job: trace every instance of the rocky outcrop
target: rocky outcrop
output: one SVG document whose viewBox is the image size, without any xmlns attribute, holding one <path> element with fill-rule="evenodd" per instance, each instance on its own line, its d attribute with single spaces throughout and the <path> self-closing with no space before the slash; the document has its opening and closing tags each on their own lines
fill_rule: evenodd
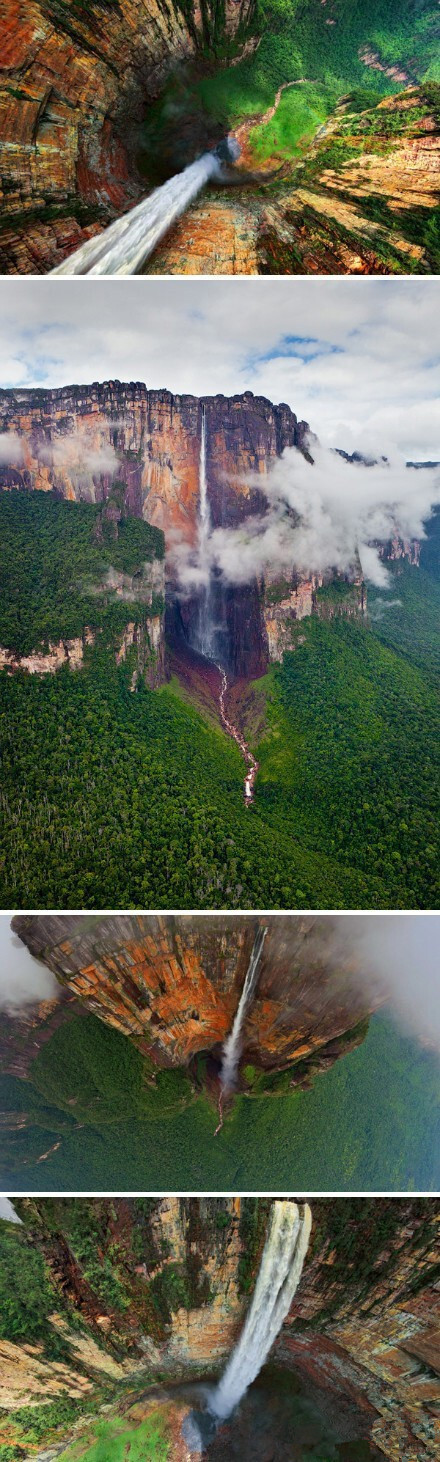
<svg viewBox="0 0 440 1462">
<path fill-rule="evenodd" d="M 292 175 L 292 187 L 285 182 L 278 194 L 260 214 L 255 249 L 260 273 L 402 274 L 432 272 L 437 268 L 426 231 L 431 211 L 440 204 L 440 141 L 438 88 L 411 88 L 382 100 L 378 106 L 359 113 L 351 110 L 349 101 L 343 102 L 319 133 Z M 413 225 L 417 209 L 418 227 Z"/>
<path fill-rule="evenodd" d="M 182 1413 L 193 1401 L 157 1386 L 157 1380 L 187 1380 L 218 1375 L 239 1334 L 258 1270 L 272 1199 L 221 1198 L 97 1199 L 15 1199 L 23 1227 L 8 1233 L 23 1275 L 28 1269 L 35 1283 L 35 1254 L 45 1262 L 47 1327 L 31 1345 L 23 1338 L 1 1340 L 2 1441 L 17 1442 L 14 1417 L 18 1407 L 40 1405 L 64 1397 L 78 1402 L 78 1427 L 86 1428 L 100 1404 L 127 1417 L 136 1399 L 145 1407 L 150 1394 L 156 1406 L 176 1406 L 176 1440 L 181 1434 Z M 299 1288 L 271 1356 L 273 1386 L 296 1390 L 300 1378 L 307 1398 L 340 1427 L 345 1451 L 363 1438 L 372 1449 L 364 1454 L 394 1462 L 430 1462 L 438 1456 L 440 1389 L 438 1344 L 439 1330 L 438 1249 L 440 1206 L 436 1199 L 315 1199 L 311 1245 Z M 236 1423 L 242 1431 L 240 1456 L 262 1462 L 267 1442 L 246 1420 L 246 1403 Z M 229 1456 L 227 1429 L 217 1457 Z M 20 1420 L 20 1444 L 26 1443 L 27 1420 Z M 270 1378 L 267 1374 L 264 1406 L 270 1406 Z M 72 1428 L 62 1417 L 57 1439 Z"/>
<path fill-rule="evenodd" d="M 109 6 L 108 0 L 74 0 L 30 0 L 24 7 L 19 0 L 5 0 L 2 11 L 2 54 L 0 60 L 0 196 L 4 224 L 0 236 L 0 267 L 8 273 L 43 273 L 55 267 L 63 258 L 149 191 L 148 179 L 141 176 L 138 160 L 140 134 L 143 123 L 174 67 L 190 61 L 203 65 L 205 56 L 219 55 L 220 66 L 250 35 L 256 0 L 228 0 L 221 8 L 212 0 L 200 5 L 194 0 L 121 0 Z M 194 144 L 217 140 L 214 136 L 195 137 Z"/>
<path fill-rule="evenodd" d="M 12 926 L 28 947 L 87 1008 L 132 1039 L 155 1067 L 188 1065 L 199 1052 L 211 1052 L 217 1060 L 236 1011 L 260 918 L 233 916 L 226 922 L 220 917 L 133 915 L 102 917 L 18 915 Z M 255 998 L 246 1020 L 243 1059 L 269 1071 L 294 1066 L 293 1078 L 302 1082 L 308 1071 L 328 1066 L 356 1040 L 356 1030 L 374 1005 L 370 992 L 364 993 L 353 955 L 337 951 L 329 919 L 298 916 L 274 916 L 269 919 Z"/>
<path fill-rule="evenodd" d="M 117 665 L 123 664 L 131 651 L 135 653 L 130 686 L 135 689 L 140 676 L 151 689 L 162 683 L 165 677 L 165 647 L 163 615 L 156 614 L 149 617 L 144 616 L 141 622 L 130 620 L 121 636 L 116 637 L 113 653 Z M 71 671 L 81 669 L 84 664 L 85 655 L 95 644 L 99 638 L 99 631 L 95 632 L 86 627 L 83 636 L 55 643 L 49 640 L 48 645 L 27 655 L 21 655 L 11 649 L 0 647 L 0 669 L 12 674 L 20 671 L 33 675 L 53 674 L 66 665 Z"/>
<path fill-rule="evenodd" d="M 85 629 L 84 636 L 56 643 L 49 641 L 46 649 L 27 655 L 19 655 L 12 650 L 0 647 L 0 669 L 6 669 L 10 674 L 20 670 L 32 674 L 40 674 L 54 673 L 66 664 L 72 670 L 80 669 L 83 664 L 85 647 L 93 645 L 95 640 L 95 634 L 89 629 Z"/>
</svg>

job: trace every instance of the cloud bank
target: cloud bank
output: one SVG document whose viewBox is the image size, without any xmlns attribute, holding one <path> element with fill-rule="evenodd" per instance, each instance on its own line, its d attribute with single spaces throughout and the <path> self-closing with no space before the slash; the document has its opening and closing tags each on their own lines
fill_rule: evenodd
<svg viewBox="0 0 440 1462">
<path fill-rule="evenodd" d="M 8 915 L 0 916 L 0 1009 L 12 1013 L 19 1011 L 23 1007 L 47 999 L 55 999 L 60 993 L 60 986 L 51 972 L 31 955 L 26 947 L 11 930 Z"/>
<path fill-rule="evenodd" d="M 430 469 L 415 473 L 396 452 L 388 459 L 368 466 L 359 462 L 348 462 L 338 453 L 313 441 L 309 444 L 314 463 L 309 462 L 297 448 L 288 448 L 271 466 L 265 478 L 260 475 L 246 480 L 266 495 L 267 511 L 261 516 L 250 517 L 236 529 L 217 528 L 194 554 L 183 544 L 173 545 L 173 558 L 183 590 L 191 591 L 207 580 L 212 569 L 217 568 L 229 583 L 243 584 L 269 570 L 271 574 L 295 571 L 303 575 L 324 575 L 332 570 L 351 575 L 361 568 L 363 576 L 379 587 L 388 587 L 389 577 L 379 549 L 395 537 L 405 540 L 424 537 L 424 524 L 440 499 L 440 469 Z"/>
<path fill-rule="evenodd" d="M 433 915 L 380 915 L 371 916 L 336 917 L 333 939 L 333 955 L 337 964 L 338 955 L 352 951 L 358 968 L 358 980 L 369 986 L 374 996 L 387 1002 L 406 1030 L 420 1039 L 422 1043 L 440 1052 L 440 988 L 439 971 L 440 949 L 440 917 Z"/>
</svg>

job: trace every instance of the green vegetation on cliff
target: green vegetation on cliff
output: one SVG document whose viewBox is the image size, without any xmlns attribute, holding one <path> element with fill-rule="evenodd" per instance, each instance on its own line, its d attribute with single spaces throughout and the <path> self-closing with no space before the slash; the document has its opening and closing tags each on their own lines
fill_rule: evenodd
<svg viewBox="0 0 440 1462">
<path fill-rule="evenodd" d="M 0 491 L 0 645 L 22 655 L 30 653 L 41 645 L 81 635 L 86 626 L 103 631 L 106 638 L 123 630 L 130 616 L 160 611 L 164 607 L 156 595 L 151 607 L 136 599 L 136 580 L 140 585 L 143 566 L 164 558 L 164 539 L 161 531 L 134 517 L 122 518 L 120 504 L 124 494 L 120 484 L 115 483 L 108 504 L 99 506 L 58 500 L 54 493 L 10 491 Z M 129 603 L 117 596 L 106 580 L 110 568 L 134 578 L 133 595 Z"/>
<path fill-rule="evenodd" d="M 264 134 L 266 127 L 272 145 L 277 144 L 296 153 L 299 136 L 307 137 L 311 130 L 308 117 L 319 125 L 339 98 L 356 88 L 370 88 L 381 94 L 400 90 L 404 82 L 386 74 L 385 68 L 391 66 L 404 71 L 411 81 L 440 79 L 438 9 L 432 0 L 341 0 L 330 0 L 324 7 L 321 0 L 259 0 L 256 25 L 260 43 L 239 64 L 204 80 L 199 86 L 203 103 L 225 124 L 232 126 L 244 117 L 264 112 L 270 107 L 280 86 L 304 79 L 307 83 L 307 111 L 299 86 L 284 95 L 276 119 L 260 129 L 258 145 L 263 155 L 267 152 Z M 379 69 L 365 63 L 361 53 L 365 50 L 380 63 Z"/>
<path fill-rule="evenodd" d="M 146 1462 L 163 1462 L 172 1457 L 172 1437 L 167 1422 L 166 1407 L 162 1404 L 145 1420 L 137 1424 L 113 1415 L 111 1419 L 100 1419 L 93 1424 L 91 1428 L 69 1446 L 63 1454 L 66 1462 Z"/>
</svg>

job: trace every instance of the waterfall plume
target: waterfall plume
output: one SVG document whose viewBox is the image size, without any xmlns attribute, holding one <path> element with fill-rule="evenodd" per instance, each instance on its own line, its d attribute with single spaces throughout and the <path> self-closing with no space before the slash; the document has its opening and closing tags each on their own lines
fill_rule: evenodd
<svg viewBox="0 0 440 1462">
<path fill-rule="evenodd" d="M 205 154 L 158 188 L 140 203 L 113 223 L 98 236 L 87 241 L 51 273 L 57 275 L 129 275 L 138 273 L 164 235 L 188 207 L 211 178 L 221 177 L 221 162 L 215 151 Z"/>
<path fill-rule="evenodd" d="M 297 1204 L 289 1200 L 276 1200 L 273 1205 L 271 1224 L 263 1254 L 250 1309 L 240 1337 L 218 1386 L 209 1394 L 209 1411 L 220 1420 L 225 1420 L 237 1406 L 242 1396 L 255 1379 L 266 1360 L 275 1339 L 288 1312 L 300 1280 L 309 1242 L 311 1229 L 311 1211 L 306 1203 L 301 1218 Z"/>
<path fill-rule="evenodd" d="M 199 468 L 199 513 L 198 536 L 198 557 L 201 564 L 206 563 L 211 525 L 206 468 L 206 408 L 202 403 L 201 416 L 201 430 Z M 196 646 L 200 653 L 209 659 L 215 658 L 215 631 L 213 623 L 211 582 L 209 577 L 207 585 L 201 590 L 198 609 L 196 632 Z"/>
<path fill-rule="evenodd" d="M 231 1031 L 224 1044 L 220 1080 L 221 1087 L 223 1092 L 232 1091 L 235 1085 L 242 1044 L 242 1036 L 244 1020 L 255 988 L 264 942 L 267 932 L 267 925 L 263 928 L 259 928 L 254 941 L 252 952 L 239 1003 Z"/>
</svg>

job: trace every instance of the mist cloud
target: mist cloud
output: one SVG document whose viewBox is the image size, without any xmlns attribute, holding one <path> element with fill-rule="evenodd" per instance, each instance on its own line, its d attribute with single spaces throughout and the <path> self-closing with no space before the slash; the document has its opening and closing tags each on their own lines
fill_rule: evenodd
<svg viewBox="0 0 440 1462">
<path fill-rule="evenodd" d="M 0 1009 L 12 1013 L 19 1011 L 22 1007 L 47 999 L 55 999 L 60 993 L 60 986 L 52 973 L 31 955 L 27 948 L 10 929 L 9 916 L 0 916 Z"/>
<path fill-rule="evenodd" d="M 68 471 L 71 477 L 79 479 L 85 473 L 96 475 L 114 474 L 118 468 L 119 460 L 112 444 L 105 441 L 97 444 L 85 434 L 77 432 L 57 437 L 38 447 L 38 457 L 41 462 L 56 471 Z"/>
<path fill-rule="evenodd" d="M 349 575 L 360 571 L 378 587 L 387 588 L 389 575 L 380 555 L 380 547 L 396 537 L 405 540 L 425 537 L 424 523 L 440 499 L 440 471 L 436 468 L 416 473 L 397 455 L 368 466 L 361 462 L 349 462 L 333 450 L 322 446 L 314 440 L 310 444 L 314 463 L 309 463 L 297 448 L 288 448 L 270 467 L 265 477 L 260 475 L 246 479 L 248 485 L 256 487 L 266 495 L 267 507 L 263 515 L 250 517 L 236 529 L 216 528 L 209 538 L 203 558 L 181 545 L 173 550 L 174 560 L 183 588 L 194 589 L 215 565 L 229 583 L 242 584 L 266 572 L 296 571 L 307 576 L 335 571 Z"/>
<path fill-rule="evenodd" d="M 406 1030 L 420 1039 L 422 1043 L 440 1052 L 440 917 L 433 915 L 373 915 L 336 917 L 332 937 L 334 958 L 337 966 L 339 954 L 345 958 L 352 951 L 360 982 L 370 988 L 375 1001 L 384 1001 L 390 1006 Z"/>
<path fill-rule="evenodd" d="M 16 1224 L 21 1225 L 22 1221 L 17 1214 L 9 1198 L 3 1195 L 0 1195 L 0 1220 L 7 1221 Z"/>
<path fill-rule="evenodd" d="M 23 450 L 22 443 L 18 435 L 11 432 L 0 433 L 0 465 L 20 465 L 23 461 Z"/>
</svg>

